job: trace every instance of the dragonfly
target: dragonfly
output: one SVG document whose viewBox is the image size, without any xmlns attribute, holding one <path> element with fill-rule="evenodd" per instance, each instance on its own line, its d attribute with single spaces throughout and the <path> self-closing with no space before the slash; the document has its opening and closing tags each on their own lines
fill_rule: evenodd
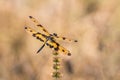
<svg viewBox="0 0 120 80">
<path fill-rule="evenodd" d="M 77 42 L 79 41 L 75 40 L 69 39 L 65 37 L 61 37 L 57 35 L 57 33 L 50 34 L 39 22 L 39 21 L 34 18 L 35 17 L 29 16 L 29 18 L 35 25 L 39 30 L 43 32 L 44 33 L 39 33 L 41 32 L 34 30 L 36 29 L 30 28 L 32 27 L 25 26 L 25 30 L 29 33 L 34 37 L 42 42 L 43 42 L 43 44 L 39 49 L 37 52 L 38 53 L 43 49 L 45 45 L 49 46 L 50 48 L 59 53 L 62 53 L 69 56 L 71 55 L 70 51 L 65 48 L 62 46 L 57 42 L 56 41 L 57 39 L 62 40 L 70 41 Z"/>
</svg>

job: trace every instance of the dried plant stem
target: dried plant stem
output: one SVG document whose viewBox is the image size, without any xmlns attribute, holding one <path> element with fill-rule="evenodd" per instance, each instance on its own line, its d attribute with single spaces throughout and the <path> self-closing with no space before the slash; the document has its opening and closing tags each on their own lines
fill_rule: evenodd
<svg viewBox="0 0 120 80">
<path fill-rule="evenodd" d="M 57 56 L 60 55 L 56 52 L 53 52 L 54 57 L 53 58 L 53 69 L 54 69 L 52 77 L 56 80 L 57 80 L 61 77 L 61 73 L 59 72 L 60 68 L 60 57 Z"/>
</svg>

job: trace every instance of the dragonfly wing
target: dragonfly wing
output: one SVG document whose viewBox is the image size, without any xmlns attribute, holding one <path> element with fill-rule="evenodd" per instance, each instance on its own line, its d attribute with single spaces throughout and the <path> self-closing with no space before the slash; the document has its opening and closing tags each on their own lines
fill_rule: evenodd
<svg viewBox="0 0 120 80">
<path fill-rule="evenodd" d="M 70 41 L 75 42 L 79 42 L 77 40 L 67 39 L 69 38 L 59 36 L 55 33 L 53 33 L 54 38 L 60 40 Z"/>
<path fill-rule="evenodd" d="M 34 17 L 30 16 L 29 15 L 30 20 L 34 22 L 37 27 L 42 31 L 43 31 L 45 35 L 49 36 L 50 35 L 48 31 L 38 22 L 40 21 L 37 21 Z"/>
<path fill-rule="evenodd" d="M 41 41 L 41 42 L 45 42 L 46 40 L 46 35 L 43 34 L 35 31 L 35 30 L 29 27 L 25 27 L 25 30 L 29 33 L 34 37 L 37 37 L 35 38 Z"/>
<path fill-rule="evenodd" d="M 59 53 L 61 53 L 61 52 L 65 54 L 66 56 L 66 54 L 70 56 L 71 54 L 69 51 L 62 46 L 57 43 L 57 42 L 49 40 L 49 41 L 46 42 L 46 45 L 53 49 Z"/>
</svg>

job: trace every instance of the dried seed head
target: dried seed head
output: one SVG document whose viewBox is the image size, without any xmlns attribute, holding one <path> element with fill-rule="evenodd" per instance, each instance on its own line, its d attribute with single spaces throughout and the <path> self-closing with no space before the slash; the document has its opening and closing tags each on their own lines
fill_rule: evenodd
<svg viewBox="0 0 120 80">
<path fill-rule="evenodd" d="M 59 78 L 61 77 L 61 73 L 59 72 L 53 72 L 52 77 Z"/>
</svg>

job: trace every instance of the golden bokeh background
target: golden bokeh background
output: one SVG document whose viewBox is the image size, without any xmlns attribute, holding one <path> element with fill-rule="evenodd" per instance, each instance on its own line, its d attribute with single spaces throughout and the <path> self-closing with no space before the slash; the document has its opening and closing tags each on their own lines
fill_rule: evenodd
<svg viewBox="0 0 120 80">
<path fill-rule="evenodd" d="M 53 57 L 52 52 L 53 52 L 49 47 L 45 47 L 40 53 L 41 54 L 36 54 L 36 52 L 40 47 L 43 44 L 25 32 L 24 27 L 26 24 L 34 28 L 34 24 L 29 20 L 28 16 L 32 16 L 39 20 L 42 25 L 51 33 L 57 33 L 62 36 L 65 36 L 72 39 L 77 39 L 78 43 L 67 42 L 59 41 L 61 45 L 68 49 L 72 54 L 71 58 L 65 55 L 60 54 L 61 60 L 61 68 L 62 78 L 59 80 L 120 80 L 120 4 L 120 0 L 63 0 L 0 0 L 0 80 L 54 80 L 51 76 L 53 63 L 52 61 Z"/>
</svg>

